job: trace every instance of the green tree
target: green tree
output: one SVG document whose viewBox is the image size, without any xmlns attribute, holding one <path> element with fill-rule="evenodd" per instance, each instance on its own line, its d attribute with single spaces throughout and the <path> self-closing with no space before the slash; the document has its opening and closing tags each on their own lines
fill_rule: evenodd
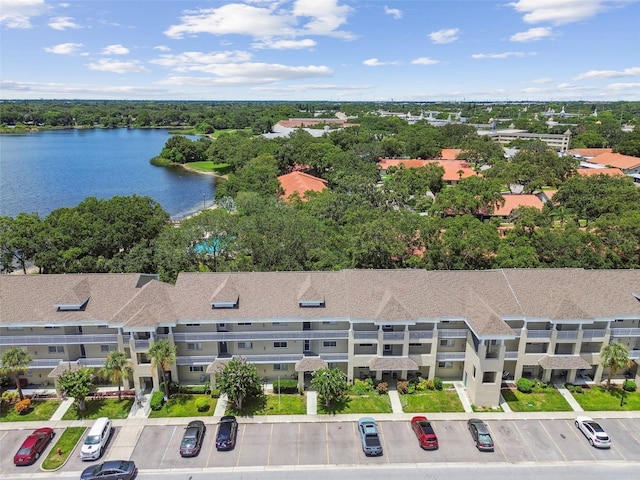
<svg viewBox="0 0 640 480">
<path fill-rule="evenodd" d="M 68 370 L 60 375 L 58 379 L 58 386 L 66 395 L 73 398 L 78 407 L 79 411 L 86 411 L 86 396 L 90 393 L 93 386 L 93 370 L 89 368 L 84 367 L 74 371 Z"/>
<path fill-rule="evenodd" d="M 101 375 L 118 385 L 118 398 L 121 399 L 121 389 L 123 381 L 129 379 L 133 373 L 133 368 L 129 360 L 124 352 L 115 350 L 109 353 L 105 361 L 105 365 L 101 370 Z"/>
<path fill-rule="evenodd" d="M 336 368 L 322 368 L 312 373 L 311 387 L 316 391 L 323 401 L 326 407 L 330 406 L 331 402 L 340 400 L 345 396 L 348 390 L 347 377 L 342 371 Z"/>
<path fill-rule="evenodd" d="M 610 389 L 611 385 L 611 379 L 618 371 L 630 365 L 631 361 L 629 358 L 629 351 L 626 346 L 618 342 L 613 342 L 602 346 L 600 353 L 602 366 L 609 369 L 607 379 L 607 389 Z"/>
<path fill-rule="evenodd" d="M 153 343 L 146 354 L 155 369 L 160 369 L 164 385 L 165 395 L 168 399 L 169 393 L 169 384 L 167 372 L 170 371 L 172 365 L 176 364 L 177 351 L 176 347 L 170 343 L 168 339 L 160 339 Z"/>
<path fill-rule="evenodd" d="M 26 373 L 29 368 L 29 363 L 33 360 L 32 358 L 25 349 L 18 347 L 11 347 L 3 352 L 0 358 L 0 374 L 11 377 L 15 381 L 17 390 L 20 400 L 24 400 L 24 397 L 20 383 L 20 376 Z"/>
<path fill-rule="evenodd" d="M 229 401 L 233 402 L 237 410 L 241 410 L 244 400 L 250 397 L 259 395 L 261 392 L 261 383 L 256 366 L 243 358 L 234 358 L 226 364 L 223 370 L 216 375 L 216 384 L 220 391 L 228 396 Z"/>
</svg>

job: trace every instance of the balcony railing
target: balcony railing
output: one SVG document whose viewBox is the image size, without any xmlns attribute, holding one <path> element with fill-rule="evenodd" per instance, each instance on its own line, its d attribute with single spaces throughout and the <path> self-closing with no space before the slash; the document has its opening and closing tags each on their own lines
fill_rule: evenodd
<svg viewBox="0 0 640 480">
<path fill-rule="evenodd" d="M 583 331 L 583 339 L 603 338 L 606 335 L 607 331 L 603 329 L 587 329 Z"/>
<path fill-rule="evenodd" d="M 117 334 L 87 334 L 76 334 L 74 335 L 44 335 L 22 336 L 8 336 L 4 335 L 0 337 L 0 346 L 6 346 L 41 345 L 56 345 L 89 344 L 117 344 Z"/>
<path fill-rule="evenodd" d="M 557 333 L 557 337 L 555 337 L 559 340 L 573 340 L 577 338 L 579 332 L 576 330 L 572 330 L 568 331 L 558 331 Z"/>
<path fill-rule="evenodd" d="M 438 352 L 436 355 L 436 360 L 439 361 L 464 361 L 465 359 L 465 352 Z"/>
<path fill-rule="evenodd" d="M 431 330 L 426 330 L 422 331 L 410 331 L 409 338 L 412 339 L 432 339 L 433 337 L 433 331 Z"/>
<path fill-rule="evenodd" d="M 353 333 L 354 335 L 354 339 L 357 340 L 377 340 L 378 336 L 378 331 L 355 331 L 355 329 Z"/>
<path fill-rule="evenodd" d="M 611 336 L 616 338 L 623 337 L 640 337 L 640 328 L 611 328 Z"/>
<path fill-rule="evenodd" d="M 52 369 L 58 366 L 64 359 L 35 359 L 29 363 L 29 369 L 51 368 Z"/>
<path fill-rule="evenodd" d="M 506 350 L 504 359 L 507 360 L 517 360 L 518 358 L 518 351 L 507 351 Z"/>
<path fill-rule="evenodd" d="M 466 338 L 467 334 L 467 329 L 442 329 L 438 331 L 438 338 L 442 339 L 451 338 Z"/>
<path fill-rule="evenodd" d="M 251 332 L 230 332 L 178 333 L 174 334 L 175 343 L 193 342 L 252 341 L 303 340 L 324 339 L 340 340 L 338 339 L 348 339 L 348 330 L 317 330 L 295 331 L 270 331 L 266 332 L 258 330 Z"/>
<path fill-rule="evenodd" d="M 527 330 L 527 338 L 531 339 L 532 338 L 550 338 L 551 336 L 551 330 Z"/>
<path fill-rule="evenodd" d="M 134 341 L 135 349 L 138 350 L 146 350 L 148 349 L 150 345 L 150 340 L 148 339 L 144 339 L 146 340 L 136 340 Z"/>
<path fill-rule="evenodd" d="M 404 339 L 404 332 L 384 332 L 383 335 L 383 339 L 386 341 L 403 341 Z"/>
<path fill-rule="evenodd" d="M 216 356 L 204 355 L 202 356 L 178 356 L 176 359 L 176 363 L 178 366 L 191 365 L 196 365 L 198 366 L 211 364 L 216 358 Z"/>
</svg>

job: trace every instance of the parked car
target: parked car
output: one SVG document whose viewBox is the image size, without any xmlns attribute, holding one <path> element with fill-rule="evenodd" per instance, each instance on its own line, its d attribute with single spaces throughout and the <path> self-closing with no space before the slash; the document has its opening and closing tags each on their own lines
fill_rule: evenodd
<svg viewBox="0 0 640 480">
<path fill-rule="evenodd" d="M 235 447 L 238 428 L 236 417 L 232 416 L 223 416 L 219 422 L 216 438 L 216 448 L 218 451 L 225 450 L 230 450 Z"/>
<path fill-rule="evenodd" d="M 437 437 L 430 421 L 429 422 L 425 416 L 416 416 L 411 419 L 411 425 L 413 430 L 417 437 L 421 447 L 428 450 L 433 449 L 437 449 L 439 446 Z"/>
<path fill-rule="evenodd" d="M 112 423 L 110 419 L 106 417 L 102 417 L 97 419 L 89 431 L 80 449 L 80 458 L 84 461 L 96 460 L 101 457 L 112 434 Z"/>
<path fill-rule="evenodd" d="M 133 480 L 137 474 L 137 467 L 133 461 L 117 460 L 112 460 L 96 465 L 92 465 L 84 470 L 81 475 L 81 480 Z"/>
<path fill-rule="evenodd" d="M 55 434 L 52 428 L 44 427 L 33 431 L 23 442 L 21 446 L 15 455 L 13 460 L 15 465 L 29 465 L 38 460 L 41 454 L 53 438 Z"/>
<path fill-rule="evenodd" d="M 494 451 L 494 443 L 491 436 L 487 426 L 482 420 L 473 418 L 468 420 L 468 427 L 471 434 L 475 442 L 477 448 L 482 451 Z"/>
<path fill-rule="evenodd" d="M 188 422 L 180 446 L 180 455 L 183 457 L 192 457 L 198 455 L 201 449 L 202 444 L 206 429 L 204 422 L 199 420 Z"/>
<path fill-rule="evenodd" d="M 583 416 L 578 416 L 575 421 L 575 424 L 578 428 L 587 438 L 591 446 L 599 448 L 611 448 L 611 439 L 601 425 L 589 417 Z"/>
<path fill-rule="evenodd" d="M 366 456 L 378 456 L 383 454 L 383 449 L 381 443 L 377 424 L 373 418 L 367 417 L 363 417 L 358 420 L 358 428 L 361 438 L 362 448 Z"/>
</svg>

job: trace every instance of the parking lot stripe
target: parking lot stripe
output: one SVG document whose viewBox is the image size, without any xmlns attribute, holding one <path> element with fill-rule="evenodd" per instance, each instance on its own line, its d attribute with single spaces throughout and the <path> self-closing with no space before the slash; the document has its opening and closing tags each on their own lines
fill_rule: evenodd
<svg viewBox="0 0 640 480">
<path fill-rule="evenodd" d="M 271 465 L 271 459 L 270 454 L 271 450 L 271 446 L 273 442 L 273 424 L 274 426 L 273 422 L 270 427 L 269 440 L 269 444 L 267 454 L 267 462 L 266 460 L 267 465 Z"/>
<path fill-rule="evenodd" d="M 164 463 L 165 458 L 166 458 L 169 447 L 171 445 L 171 441 L 177 429 L 177 426 L 174 426 L 173 430 L 170 437 L 162 457 L 162 463 Z"/>
</svg>

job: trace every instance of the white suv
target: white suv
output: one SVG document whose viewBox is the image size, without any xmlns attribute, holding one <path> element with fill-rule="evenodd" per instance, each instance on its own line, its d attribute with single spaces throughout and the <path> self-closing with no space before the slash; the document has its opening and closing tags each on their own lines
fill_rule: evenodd
<svg viewBox="0 0 640 480">
<path fill-rule="evenodd" d="M 97 460 L 102 454 L 111 435 L 112 429 L 112 421 L 105 417 L 97 419 L 93 426 L 92 426 L 81 447 L 80 456 L 82 460 Z"/>
</svg>

